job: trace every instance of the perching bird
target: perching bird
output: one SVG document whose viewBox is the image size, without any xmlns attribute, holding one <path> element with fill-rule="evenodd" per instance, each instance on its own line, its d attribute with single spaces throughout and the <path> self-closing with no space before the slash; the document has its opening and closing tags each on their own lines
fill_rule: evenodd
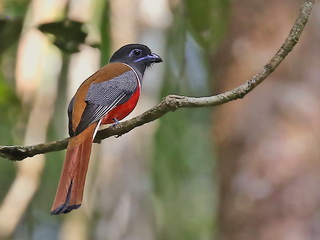
<svg viewBox="0 0 320 240">
<path fill-rule="evenodd" d="M 83 82 L 70 102 L 68 109 L 70 139 L 68 144 L 66 156 L 57 191 L 54 202 L 52 207 L 51 214 L 55 215 L 68 212 L 81 206 L 86 176 L 90 155 L 93 140 L 98 128 L 101 124 L 108 124 L 117 122 L 127 116 L 135 107 L 139 98 L 141 89 L 142 78 L 147 67 L 154 63 L 162 62 L 162 59 L 157 55 L 151 52 L 147 46 L 139 44 L 130 44 L 122 47 L 114 53 L 110 60 L 110 63 L 103 67 Z"/>
</svg>

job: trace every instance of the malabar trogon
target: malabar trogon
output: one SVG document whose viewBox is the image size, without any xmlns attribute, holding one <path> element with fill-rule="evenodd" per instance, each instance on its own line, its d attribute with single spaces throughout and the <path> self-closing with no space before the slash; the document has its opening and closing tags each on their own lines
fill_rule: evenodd
<svg viewBox="0 0 320 240">
<path fill-rule="evenodd" d="M 140 95 L 142 80 L 145 70 L 154 63 L 162 62 L 161 58 L 157 55 L 151 52 L 147 46 L 139 44 L 130 44 L 122 47 L 114 53 L 110 60 L 110 63 L 103 67 L 83 82 L 70 102 L 68 109 L 70 139 L 68 144 L 66 156 L 57 191 L 54 202 L 52 207 L 51 214 L 55 214 L 67 213 L 74 209 L 79 208 L 82 202 L 85 181 L 90 155 L 93 140 L 98 127 L 102 124 L 110 124 L 122 119 L 128 115 L 135 107 Z"/>
</svg>

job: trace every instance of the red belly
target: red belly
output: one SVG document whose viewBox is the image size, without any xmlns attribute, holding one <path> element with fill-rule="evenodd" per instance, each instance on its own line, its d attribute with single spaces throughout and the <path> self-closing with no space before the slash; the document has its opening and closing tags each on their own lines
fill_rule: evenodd
<svg viewBox="0 0 320 240">
<path fill-rule="evenodd" d="M 101 124 L 107 124 L 114 123 L 114 119 L 121 120 L 125 117 L 132 112 L 136 105 L 140 96 L 140 84 L 139 84 L 136 91 L 128 101 L 116 107 L 110 111 L 107 115 L 103 117 Z"/>
</svg>

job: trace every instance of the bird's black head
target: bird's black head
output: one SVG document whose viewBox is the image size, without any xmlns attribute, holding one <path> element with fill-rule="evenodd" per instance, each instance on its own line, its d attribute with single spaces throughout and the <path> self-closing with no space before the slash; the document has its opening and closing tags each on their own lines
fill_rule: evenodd
<svg viewBox="0 0 320 240">
<path fill-rule="evenodd" d="M 142 75 L 147 67 L 154 63 L 162 62 L 162 59 L 157 55 L 151 52 L 151 51 L 147 46 L 140 44 L 129 44 L 122 47 L 114 53 L 110 60 L 110 63 L 114 62 L 118 62 L 125 63 L 132 67 L 136 70 Z"/>
</svg>

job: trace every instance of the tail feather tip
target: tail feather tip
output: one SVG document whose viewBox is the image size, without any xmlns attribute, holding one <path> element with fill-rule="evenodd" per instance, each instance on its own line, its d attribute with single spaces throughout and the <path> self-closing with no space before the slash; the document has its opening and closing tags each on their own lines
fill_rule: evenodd
<svg viewBox="0 0 320 240">
<path fill-rule="evenodd" d="M 69 206 L 65 204 L 63 204 L 61 205 L 55 209 L 51 211 L 51 215 L 58 215 L 63 213 L 64 214 L 65 214 L 71 211 L 80 207 L 81 205 L 82 204 L 78 204 Z"/>
</svg>

